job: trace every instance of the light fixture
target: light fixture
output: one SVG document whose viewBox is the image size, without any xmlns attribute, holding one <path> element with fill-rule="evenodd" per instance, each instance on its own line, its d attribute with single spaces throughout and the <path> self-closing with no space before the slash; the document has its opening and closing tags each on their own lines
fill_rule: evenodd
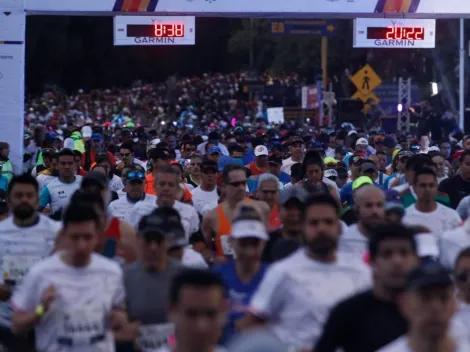
<svg viewBox="0 0 470 352">
<path fill-rule="evenodd" d="M 403 105 L 402 104 L 398 104 L 397 108 L 398 112 L 402 112 L 403 108 Z"/>
<path fill-rule="evenodd" d="M 438 84 L 435 82 L 431 82 L 431 86 L 432 96 L 434 96 L 438 94 Z"/>
</svg>

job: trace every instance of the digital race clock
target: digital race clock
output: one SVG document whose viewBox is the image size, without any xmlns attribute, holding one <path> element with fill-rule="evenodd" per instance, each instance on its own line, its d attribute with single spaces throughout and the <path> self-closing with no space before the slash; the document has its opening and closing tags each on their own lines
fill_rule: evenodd
<svg viewBox="0 0 470 352">
<path fill-rule="evenodd" d="M 354 22 L 354 34 L 353 43 L 355 48 L 435 48 L 435 20 L 409 19 L 376 19 L 368 18 L 366 19 L 356 19 Z"/>
<path fill-rule="evenodd" d="M 195 18 L 188 16 L 181 17 L 177 16 L 118 16 L 114 18 L 114 45 L 195 45 Z"/>
</svg>

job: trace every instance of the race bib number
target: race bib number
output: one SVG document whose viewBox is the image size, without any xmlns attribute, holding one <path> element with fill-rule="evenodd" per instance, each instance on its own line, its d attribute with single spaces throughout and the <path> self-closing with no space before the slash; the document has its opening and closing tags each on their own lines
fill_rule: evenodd
<svg viewBox="0 0 470 352">
<path fill-rule="evenodd" d="M 159 348 L 166 347 L 170 347 L 174 345 L 174 324 L 170 323 L 164 324 L 146 325 L 140 326 L 140 336 L 138 340 L 138 344 L 140 348 L 143 352 L 149 352 Z"/>
<path fill-rule="evenodd" d="M 72 346 L 90 346 L 105 339 L 106 335 L 106 314 L 105 309 L 101 306 L 93 305 L 80 308 L 63 310 L 61 313 L 61 320 L 58 326 L 58 337 L 57 342 L 59 345 Z"/>
<path fill-rule="evenodd" d="M 233 255 L 234 252 L 231 244 L 229 240 L 229 235 L 224 235 L 220 237 L 222 248 L 224 255 Z"/>
<path fill-rule="evenodd" d="M 3 256 L 3 264 L 2 268 L 3 272 L 3 279 L 12 280 L 16 282 L 21 281 L 24 277 L 29 269 L 44 258 L 40 256 Z"/>
</svg>

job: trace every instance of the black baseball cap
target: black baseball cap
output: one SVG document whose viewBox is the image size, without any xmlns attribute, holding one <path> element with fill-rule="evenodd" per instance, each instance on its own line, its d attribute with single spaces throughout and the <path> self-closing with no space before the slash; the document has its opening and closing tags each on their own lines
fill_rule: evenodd
<svg viewBox="0 0 470 352">
<path fill-rule="evenodd" d="M 108 188 L 108 178 L 103 173 L 95 172 L 92 171 L 85 176 L 84 177 L 82 181 L 81 186 L 82 189 L 90 186 L 94 186 L 99 188 L 102 190 Z"/>
<path fill-rule="evenodd" d="M 453 282 L 451 272 L 447 269 L 439 264 L 428 264 L 426 265 L 422 265 L 412 270 L 409 274 L 406 279 L 405 286 L 405 290 L 408 291 L 421 290 L 426 288 L 435 287 L 442 287 L 453 286 Z"/>
<path fill-rule="evenodd" d="M 211 170 L 214 172 L 218 172 L 218 163 L 212 160 L 204 160 L 201 165 L 200 168 L 201 172 L 203 172 Z"/>
<path fill-rule="evenodd" d="M 338 167 L 336 170 L 338 174 L 338 177 L 341 178 L 345 178 L 349 177 L 347 169 L 344 167 Z"/>
<path fill-rule="evenodd" d="M 282 158 L 274 155 L 272 155 L 268 157 L 268 163 L 271 164 L 282 165 L 282 160 L 283 162 Z"/>
</svg>

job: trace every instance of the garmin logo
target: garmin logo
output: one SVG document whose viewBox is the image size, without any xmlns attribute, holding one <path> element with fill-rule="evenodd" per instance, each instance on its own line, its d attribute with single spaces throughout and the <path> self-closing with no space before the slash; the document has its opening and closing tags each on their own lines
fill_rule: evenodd
<svg viewBox="0 0 470 352">
<path fill-rule="evenodd" d="M 0 60 L 13 60 L 13 56 L 4 55 L 0 55 Z"/>
<path fill-rule="evenodd" d="M 386 40 L 375 40 L 374 43 L 376 47 L 414 47 L 415 45 L 415 41 L 413 40 L 398 40 L 388 39 Z"/>
<path fill-rule="evenodd" d="M 159 44 L 171 44 L 175 43 L 175 38 L 162 38 L 142 37 L 136 37 L 135 39 L 134 37 L 134 42 L 138 44 L 144 43 Z"/>
</svg>

